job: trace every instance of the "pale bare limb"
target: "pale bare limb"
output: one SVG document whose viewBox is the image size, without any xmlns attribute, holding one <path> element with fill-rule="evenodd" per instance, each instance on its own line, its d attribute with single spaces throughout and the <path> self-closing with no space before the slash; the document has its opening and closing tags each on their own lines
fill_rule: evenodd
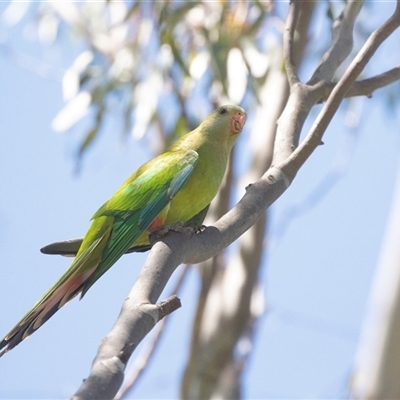
<svg viewBox="0 0 400 400">
<path fill-rule="evenodd" d="M 284 48 L 284 58 L 286 67 L 286 71 L 289 82 L 291 87 L 296 84 L 300 81 L 297 73 L 297 69 L 295 61 L 295 54 L 294 47 L 296 28 L 297 23 L 301 8 L 301 2 L 297 0 L 293 0 L 290 5 L 288 16 L 286 22 L 283 38 Z"/>
<path fill-rule="evenodd" d="M 335 22 L 335 27 L 333 30 L 332 42 L 330 47 L 322 58 L 320 63 L 309 82 L 304 84 L 290 77 L 291 72 L 288 70 L 288 77 L 290 84 L 291 93 L 286 106 L 278 122 L 278 128 L 274 151 L 273 163 L 278 164 L 282 162 L 290 156 L 298 145 L 301 131 L 305 121 L 312 107 L 323 98 L 328 83 L 332 79 L 333 75 L 337 68 L 348 55 L 351 51 L 353 42 L 353 31 L 355 19 L 359 12 L 363 2 L 354 0 L 347 3 L 344 10 L 339 18 Z M 288 37 L 284 42 L 284 47 L 285 61 L 290 61 L 290 55 L 294 51 L 290 48 L 292 44 Z M 300 1 L 296 3 L 303 8 L 304 4 Z M 294 175 L 289 178 L 293 179 Z M 293 3 L 290 7 L 294 7 Z M 285 33 L 289 36 L 288 32 Z"/>
<path fill-rule="evenodd" d="M 323 56 L 318 66 L 308 84 L 314 84 L 322 81 L 329 82 L 332 78 L 337 69 L 351 52 L 353 45 L 353 37 L 352 33 L 356 19 L 364 3 L 364 0 L 349 0 L 340 16 L 334 21 L 332 32 L 332 43 L 329 49 Z"/>
<path fill-rule="evenodd" d="M 125 381 L 119 392 L 114 399 L 115 400 L 123 399 L 133 388 L 149 363 L 149 362 L 160 342 L 162 335 L 165 331 L 166 322 L 170 319 L 165 316 L 156 326 L 155 331 L 151 341 L 147 346 L 147 347 L 135 360 L 134 364 L 129 372 L 129 375 Z M 178 293 L 183 284 L 185 278 L 189 269 L 190 265 L 184 265 L 179 278 L 173 289 L 171 290 L 172 294 Z"/>
<path fill-rule="evenodd" d="M 155 325 L 160 320 L 177 309 L 181 306 L 180 300 L 174 295 L 156 305 L 154 301 L 145 301 L 146 296 L 136 291 L 131 298 L 126 299 L 120 315 L 123 321 L 119 326 L 115 325 L 116 335 L 120 335 L 125 338 L 123 346 L 117 346 L 122 343 L 115 343 L 115 336 L 109 335 L 103 339 L 99 349 L 101 352 L 101 357 L 95 360 L 99 362 L 93 364 L 90 377 L 84 381 L 77 393 L 73 397 L 73 399 L 91 399 L 107 398 L 112 399 L 118 390 L 122 383 L 126 364 L 133 351 L 144 337 Z M 136 333 L 133 335 L 128 335 L 131 330 Z M 153 295 L 148 297 L 154 299 Z M 118 347 L 118 352 L 114 352 Z M 128 319 L 124 313 L 127 313 Z"/>
<path fill-rule="evenodd" d="M 394 82 L 400 80 L 400 65 L 385 72 L 375 76 L 357 81 L 353 83 L 345 95 L 346 98 L 358 96 L 363 96 L 372 97 L 372 93 L 377 89 L 385 87 Z M 320 101 L 326 101 L 333 89 L 336 85 L 336 83 L 330 83 L 326 85 L 324 97 Z"/>
</svg>

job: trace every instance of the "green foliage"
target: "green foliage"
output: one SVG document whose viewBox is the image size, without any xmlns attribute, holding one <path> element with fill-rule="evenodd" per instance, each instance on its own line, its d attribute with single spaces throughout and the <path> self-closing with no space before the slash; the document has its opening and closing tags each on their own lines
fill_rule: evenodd
<svg viewBox="0 0 400 400">
<path fill-rule="evenodd" d="M 42 3 L 37 29 L 42 32 L 50 31 L 49 24 L 56 27 L 57 32 L 42 40 L 48 43 L 66 33 L 71 33 L 83 43 L 85 48 L 68 69 L 63 78 L 64 97 L 67 103 L 54 120 L 53 126 L 56 131 L 67 131 L 84 118 L 91 120 L 91 128 L 82 133 L 81 143 L 77 150 L 78 162 L 99 135 L 106 119 L 117 109 L 126 133 L 130 133 L 139 140 L 151 130 L 157 130 L 165 139 L 165 146 L 193 127 L 212 109 L 223 102 L 240 103 L 247 92 L 256 93 L 265 79 L 268 63 L 265 40 L 261 40 L 260 32 L 268 28 L 268 20 L 271 16 L 271 4 L 263 2 L 209 2 L 205 1 L 189 2 L 136 2 L 132 4 L 123 2 L 68 2 Z M 180 111 L 174 118 L 160 110 L 169 108 L 171 104 Z"/>
</svg>

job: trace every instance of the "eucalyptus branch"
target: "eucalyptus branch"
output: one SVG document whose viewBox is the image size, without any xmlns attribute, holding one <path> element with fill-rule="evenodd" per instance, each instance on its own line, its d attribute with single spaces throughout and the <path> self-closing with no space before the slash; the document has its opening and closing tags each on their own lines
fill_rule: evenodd
<svg viewBox="0 0 400 400">
<path fill-rule="evenodd" d="M 295 35 L 297 22 L 300 12 L 301 6 L 301 2 L 297 0 L 291 2 L 283 36 L 284 50 L 284 56 L 286 71 L 290 86 L 291 87 L 299 82 L 299 78 L 297 74 L 297 69 L 295 63 L 295 53 L 294 49 Z"/>
<path fill-rule="evenodd" d="M 334 22 L 332 30 L 332 43 L 330 47 L 323 56 L 318 66 L 308 84 L 313 84 L 320 81 L 330 82 L 337 69 L 351 52 L 353 45 L 353 37 L 352 33 L 356 19 L 364 3 L 364 0 L 350 0 L 347 3 L 343 11 L 340 15 Z"/>
<path fill-rule="evenodd" d="M 109 334 L 102 342 L 99 349 L 99 355 L 93 364 L 90 377 L 84 381 L 77 393 L 71 399 L 112 399 L 117 392 L 122 383 L 124 375 L 125 368 L 130 356 L 142 339 L 155 325 L 160 320 L 177 309 L 181 306 L 180 300 L 174 295 L 159 303 L 147 301 L 140 291 L 133 292 L 133 298 L 126 299 L 119 318 L 122 318 L 122 323 L 117 326 L 117 324 L 113 327 L 116 337 L 121 336 L 125 339 L 122 345 L 122 342 L 115 343 L 115 336 Z M 127 335 L 132 330 L 136 335 Z"/>
<path fill-rule="evenodd" d="M 305 121 L 309 114 L 312 107 L 322 99 L 326 90 L 328 84 L 337 68 L 348 55 L 352 49 L 353 39 L 353 30 L 355 19 L 359 12 L 363 2 L 352 0 L 347 3 L 344 10 L 340 16 L 336 21 L 333 29 L 332 42 L 330 47 L 321 59 L 320 63 L 309 82 L 304 84 L 297 80 L 293 79 L 291 70 L 292 60 L 290 55 L 293 54 L 293 44 L 290 38 L 290 33 L 293 29 L 293 22 L 287 24 L 288 29 L 285 32 L 286 38 L 283 43 L 284 47 L 285 61 L 289 62 L 288 77 L 291 89 L 291 93 L 284 111 L 279 119 L 274 151 L 273 164 L 280 164 L 289 158 L 298 145 L 301 132 Z M 291 8 L 289 12 L 292 16 L 289 20 L 294 22 L 295 14 L 295 5 L 300 6 L 301 2 L 291 3 Z M 286 171 L 288 179 L 292 180 L 295 175 L 294 171 Z M 302 3 L 302 10 L 305 6 Z"/>
<path fill-rule="evenodd" d="M 345 98 L 359 96 L 364 96 L 371 97 L 373 92 L 378 89 L 387 86 L 392 83 L 396 81 L 400 80 L 400 65 L 385 72 L 372 77 L 357 81 L 354 82 L 346 93 Z M 326 101 L 332 91 L 337 84 L 335 83 L 330 83 L 326 85 L 324 97 L 320 101 Z"/>
<path fill-rule="evenodd" d="M 164 318 L 157 324 L 156 329 L 154 336 L 151 341 L 141 355 L 136 359 L 131 371 L 129 371 L 128 377 L 121 388 L 119 392 L 115 397 L 114 400 L 119 400 L 125 398 L 127 394 L 131 391 L 144 371 L 146 366 L 148 366 L 149 362 L 160 342 L 162 336 L 165 331 L 165 327 L 167 322 L 170 318 Z M 172 294 L 178 293 L 182 286 L 189 270 L 190 265 L 184 265 L 178 280 L 174 287 L 171 289 Z"/>
</svg>

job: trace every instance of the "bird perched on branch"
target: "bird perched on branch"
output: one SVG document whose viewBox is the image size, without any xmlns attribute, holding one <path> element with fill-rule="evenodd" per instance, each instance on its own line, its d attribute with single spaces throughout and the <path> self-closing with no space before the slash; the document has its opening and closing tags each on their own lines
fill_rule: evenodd
<svg viewBox="0 0 400 400">
<path fill-rule="evenodd" d="M 146 250 L 150 248 L 149 234 L 165 225 L 174 225 L 179 223 L 202 224 L 211 200 L 215 197 L 222 181 L 230 152 L 246 121 L 246 113 L 241 107 L 229 105 L 220 107 L 211 113 L 196 129 L 182 137 L 159 156 L 147 162 L 131 175 L 121 187 L 92 217 L 92 222 L 84 238 L 70 241 L 54 243 L 41 249 L 43 253 L 70 255 L 75 257 L 70 266 L 60 278 L 0 342 L 1 356 L 13 348 L 43 325 L 52 315 L 73 298 L 80 293 L 82 298 L 93 284 L 126 252 Z"/>
</svg>

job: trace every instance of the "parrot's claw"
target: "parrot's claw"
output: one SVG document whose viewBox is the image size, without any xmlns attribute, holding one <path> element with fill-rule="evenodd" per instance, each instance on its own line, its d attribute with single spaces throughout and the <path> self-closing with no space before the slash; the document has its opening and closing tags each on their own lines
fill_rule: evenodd
<svg viewBox="0 0 400 400">
<path fill-rule="evenodd" d="M 199 234 L 206 230 L 207 227 L 205 225 L 202 225 L 194 227 L 195 231 L 194 233 L 197 234 Z"/>
<path fill-rule="evenodd" d="M 202 232 L 206 229 L 205 225 L 190 224 L 186 224 L 180 221 L 175 224 L 171 225 L 164 225 L 153 231 L 149 236 L 151 244 L 162 239 L 171 231 L 182 233 L 188 233 L 192 236 L 194 234 L 198 234 Z"/>
</svg>

